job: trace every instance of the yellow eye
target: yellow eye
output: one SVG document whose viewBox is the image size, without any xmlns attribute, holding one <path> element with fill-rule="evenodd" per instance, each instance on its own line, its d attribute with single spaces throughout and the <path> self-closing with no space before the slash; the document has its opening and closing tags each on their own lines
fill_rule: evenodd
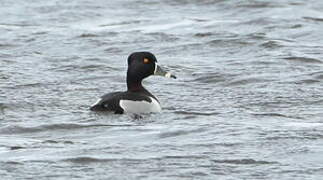
<svg viewBox="0 0 323 180">
<path fill-rule="evenodd" d="M 143 62 L 146 64 L 148 64 L 150 62 L 148 58 L 144 58 Z"/>
</svg>

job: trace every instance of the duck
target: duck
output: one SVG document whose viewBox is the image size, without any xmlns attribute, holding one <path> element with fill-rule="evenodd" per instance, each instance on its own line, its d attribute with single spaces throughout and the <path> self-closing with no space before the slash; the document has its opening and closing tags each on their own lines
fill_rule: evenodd
<svg viewBox="0 0 323 180">
<path fill-rule="evenodd" d="M 104 95 L 99 98 L 90 108 L 91 111 L 108 111 L 113 112 L 116 114 L 132 113 L 133 114 L 152 113 L 161 112 L 162 109 L 159 100 L 142 85 L 142 81 L 146 78 L 153 75 L 176 79 L 177 77 L 173 74 L 164 70 L 157 62 L 155 55 L 150 52 L 134 52 L 129 55 L 127 61 L 128 65 L 126 81 L 127 85 L 127 90 L 125 91 L 112 92 Z"/>
</svg>

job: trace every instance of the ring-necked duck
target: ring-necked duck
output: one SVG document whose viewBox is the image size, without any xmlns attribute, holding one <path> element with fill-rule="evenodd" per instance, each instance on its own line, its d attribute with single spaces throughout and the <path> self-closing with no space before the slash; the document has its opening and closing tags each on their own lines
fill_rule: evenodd
<svg viewBox="0 0 323 180">
<path fill-rule="evenodd" d="M 105 95 L 100 98 L 90 109 L 94 111 L 112 111 L 117 114 L 128 113 L 142 113 L 159 112 L 161 111 L 161 107 L 158 99 L 142 86 L 142 80 L 146 78 L 151 75 L 155 75 L 167 77 L 176 79 L 176 77 L 170 73 L 163 70 L 157 63 L 157 59 L 152 53 L 148 52 L 136 52 L 131 54 L 128 58 L 127 83 L 127 91 L 123 92 L 113 92 Z"/>
</svg>

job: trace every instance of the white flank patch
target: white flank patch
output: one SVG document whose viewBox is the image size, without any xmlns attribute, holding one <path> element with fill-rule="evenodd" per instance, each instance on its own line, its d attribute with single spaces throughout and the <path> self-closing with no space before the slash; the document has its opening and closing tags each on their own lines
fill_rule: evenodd
<svg viewBox="0 0 323 180">
<path fill-rule="evenodd" d="M 95 103 L 90 106 L 92 107 L 98 104 L 101 100 L 101 98 L 99 98 Z"/>
<path fill-rule="evenodd" d="M 120 105 L 124 111 L 124 112 L 129 113 L 144 113 L 157 112 L 161 112 L 161 107 L 159 103 L 153 98 L 149 98 L 153 101 L 152 102 L 142 101 L 123 100 L 120 100 Z"/>
</svg>

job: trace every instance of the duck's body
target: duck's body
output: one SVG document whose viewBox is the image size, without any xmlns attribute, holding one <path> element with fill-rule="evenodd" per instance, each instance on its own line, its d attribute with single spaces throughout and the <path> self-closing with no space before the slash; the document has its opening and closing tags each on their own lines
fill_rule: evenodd
<svg viewBox="0 0 323 180">
<path fill-rule="evenodd" d="M 137 52 L 132 54 L 128 58 L 127 84 L 128 89 L 124 92 L 115 92 L 109 93 L 101 97 L 90 109 L 94 111 L 112 111 L 118 114 L 127 113 L 136 113 L 134 114 L 142 113 L 161 112 L 161 107 L 158 99 L 142 86 L 142 80 L 147 77 L 151 75 L 159 75 L 163 76 L 176 78 L 176 77 L 164 71 L 157 65 L 157 61 L 154 55 L 148 52 Z"/>
<path fill-rule="evenodd" d="M 124 112 L 131 113 L 142 113 L 159 112 L 161 111 L 161 107 L 159 102 L 156 97 L 155 97 L 150 93 L 146 90 L 144 91 L 140 91 L 134 92 L 130 91 L 122 92 L 117 92 L 109 93 L 101 97 L 91 108 L 91 110 L 96 111 L 113 111 L 117 114 L 123 114 Z"/>
</svg>

